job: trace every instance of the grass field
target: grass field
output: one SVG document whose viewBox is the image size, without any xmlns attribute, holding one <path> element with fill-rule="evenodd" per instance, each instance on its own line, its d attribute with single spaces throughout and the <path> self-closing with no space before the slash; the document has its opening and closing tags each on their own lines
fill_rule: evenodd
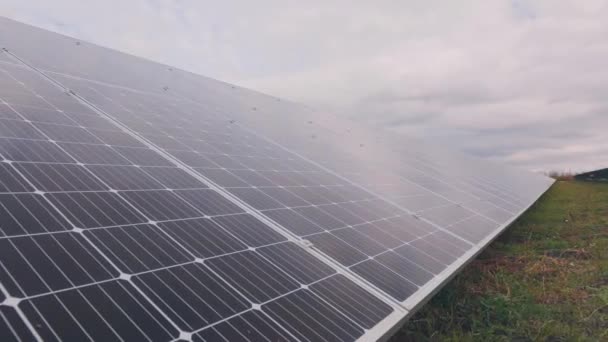
<svg viewBox="0 0 608 342">
<path fill-rule="evenodd" d="M 475 260 L 471 263 L 414 316 L 393 338 L 390 342 L 427 340 L 436 341 L 608 341 L 608 184 L 598 184 L 574 181 L 559 181 L 529 210 Z"/>
</svg>

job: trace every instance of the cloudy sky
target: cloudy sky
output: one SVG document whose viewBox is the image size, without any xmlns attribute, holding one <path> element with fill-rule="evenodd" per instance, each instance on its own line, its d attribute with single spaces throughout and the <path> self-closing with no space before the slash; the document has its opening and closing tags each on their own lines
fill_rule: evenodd
<svg viewBox="0 0 608 342">
<path fill-rule="evenodd" d="M 409 135 L 435 140 L 479 156 L 535 170 L 585 170 L 608 166 L 608 1 L 513 0 L 443 1 L 424 0 L 368 1 L 294 1 L 120 0 L 89 1 L 75 0 L 34 1 L 1 0 L 0 15 L 223 80 L 332 111 Z"/>
</svg>

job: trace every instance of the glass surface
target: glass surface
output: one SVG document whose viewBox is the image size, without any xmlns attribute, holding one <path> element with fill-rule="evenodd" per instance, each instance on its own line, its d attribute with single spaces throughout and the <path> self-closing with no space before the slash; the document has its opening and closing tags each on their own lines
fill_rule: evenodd
<svg viewBox="0 0 608 342">
<path fill-rule="evenodd" d="M 25 278 L 37 277 L 35 293 L 46 295 L 30 299 L 22 288 L 24 317 L 33 322 L 49 318 L 55 308 L 65 314 L 78 309 L 76 300 L 59 309 L 61 302 L 75 296 L 81 301 L 100 291 L 110 298 L 124 297 L 141 304 L 130 309 L 135 318 L 148 309 L 154 312 L 124 331 L 110 332 L 105 320 L 91 316 L 91 323 L 83 327 L 79 317 L 64 325 L 101 338 L 131 336 L 158 332 L 157 339 L 174 339 L 181 333 L 194 334 L 194 340 L 234 331 L 226 322 L 242 325 L 255 324 L 269 336 L 308 338 L 330 335 L 339 340 L 355 340 L 392 313 L 392 306 L 429 293 L 425 285 L 439 277 L 449 277 L 445 270 L 473 252 L 532 203 L 552 182 L 548 178 L 466 156 L 443 147 L 372 128 L 297 104 L 1 18 L 0 43 L 30 67 L 1 63 L 16 60 L 0 52 L 0 154 L 8 165 L 0 175 L 5 194 L 0 194 L 0 215 L 14 219 L 15 226 L 0 226 L 1 243 L 35 234 L 80 234 L 76 240 L 97 262 L 110 264 L 106 274 L 92 260 L 90 279 L 68 280 L 82 275 L 65 267 L 65 280 L 36 274 L 34 265 L 19 273 Z M 89 103 L 87 107 L 41 76 L 41 72 Z M 38 332 L 45 337 L 64 323 L 46 320 Z M 74 246 L 65 249 L 65 259 L 83 251 Z M 62 298 L 53 295 L 54 287 L 68 290 Z M 69 289 L 78 284 L 93 284 L 85 290 Z M 42 226 L 34 222 L 43 218 L 54 224 Z M 124 309 L 120 303 L 108 309 L 108 313 Z M 356 298 L 369 302 L 363 310 Z M 43 303 L 53 310 L 38 312 Z M 4 284 L 15 269 L 0 279 Z M 40 249 L 55 248 L 47 241 Z M 334 275 L 336 267 L 342 270 L 343 276 Z"/>
</svg>

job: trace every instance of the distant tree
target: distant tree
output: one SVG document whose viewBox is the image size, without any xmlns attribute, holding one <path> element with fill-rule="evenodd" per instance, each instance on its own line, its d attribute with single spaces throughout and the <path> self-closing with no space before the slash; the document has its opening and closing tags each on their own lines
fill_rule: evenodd
<svg viewBox="0 0 608 342">
<path fill-rule="evenodd" d="M 548 176 L 557 180 L 566 181 L 573 180 L 575 175 L 573 172 L 569 171 L 551 171 L 544 173 Z"/>
</svg>

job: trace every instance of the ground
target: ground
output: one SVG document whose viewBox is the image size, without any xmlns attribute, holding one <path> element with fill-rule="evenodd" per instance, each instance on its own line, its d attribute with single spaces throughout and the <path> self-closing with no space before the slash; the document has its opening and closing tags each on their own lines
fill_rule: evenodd
<svg viewBox="0 0 608 342">
<path fill-rule="evenodd" d="M 541 199 L 447 285 L 407 323 L 393 338 L 391 342 L 428 340 L 439 341 L 608 341 L 608 185 L 576 181 L 558 181 Z"/>
</svg>

